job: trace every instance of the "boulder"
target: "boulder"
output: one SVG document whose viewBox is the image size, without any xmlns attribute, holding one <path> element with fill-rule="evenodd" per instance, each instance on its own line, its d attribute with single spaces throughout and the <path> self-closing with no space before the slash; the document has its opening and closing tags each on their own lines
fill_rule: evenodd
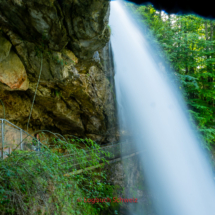
<svg viewBox="0 0 215 215">
<path fill-rule="evenodd" d="M 8 86 L 10 90 L 27 90 L 29 85 L 29 84 L 25 68 L 21 61 L 17 55 L 14 51 L 11 51 L 7 58 L 0 62 L 0 82 Z"/>
</svg>

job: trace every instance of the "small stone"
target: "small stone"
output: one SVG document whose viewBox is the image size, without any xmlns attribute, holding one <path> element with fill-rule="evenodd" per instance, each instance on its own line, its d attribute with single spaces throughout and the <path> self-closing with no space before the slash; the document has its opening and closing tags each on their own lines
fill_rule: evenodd
<svg viewBox="0 0 215 215">
<path fill-rule="evenodd" d="M 78 59 L 73 52 L 69 50 L 65 50 L 66 55 L 76 64 L 78 63 Z"/>
<path fill-rule="evenodd" d="M 100 62 L 99 52 L 97 51 L 96 51 L 93 56 L 93 59 L 98 62 Z"/>
</svg>

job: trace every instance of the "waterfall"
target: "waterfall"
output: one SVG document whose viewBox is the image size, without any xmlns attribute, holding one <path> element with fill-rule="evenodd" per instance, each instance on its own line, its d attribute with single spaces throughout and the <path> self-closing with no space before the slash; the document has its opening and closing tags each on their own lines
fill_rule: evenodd
<svg viewBox="0 0 215 215">
<path fill-rule="evenodd" d="M 114 57 L 115 73 L 115 85 L 120 125 L 123 132 L 132 134 L 133 143 L 138 150 L 144 151 L 139 158 L 143 166 L 145 176 L 151 192 L 155 196 L 154 201 L 157 214 L 166 215 L 215 215 L 215 192 L 214 181 L 208 159 L 201 147 L 201 142 L 191 126 L 188 118 L 186 106 L 184 102 L 177 86 L 173 86 L 169 77 L 170 70 L 165 65 L 165 69 L 160 66 L 165 63 L 156 56 L 156 48 L 152 47 L 142 33 L 138 24 L 134 21 L 121 2 L 114 0 L 111 4 L 110 24 L 111 28 L 111 43 Z"/>
</svg>

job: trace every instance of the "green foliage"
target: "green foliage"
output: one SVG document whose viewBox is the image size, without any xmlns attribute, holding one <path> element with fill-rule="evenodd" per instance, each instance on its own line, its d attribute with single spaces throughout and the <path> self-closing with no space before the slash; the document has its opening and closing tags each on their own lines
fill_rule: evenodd
<svg viewBox="0 0 215 215">
<path fill-rule="evenodd" d="M 55 89 L 54 88 L 53 95 L 58 98 L 62 97 L 62 96 L 61 92 Z"/>
<path fill-rule="evenodd" d="M 192 15 L 168 15 L 163 12 L 157 11 L 150 5 L 144 6 L 138 6 L 130 3 L 125 3 L 134 13 L 138 15 L 138 19 L 140 23 L 144 23 L 150 30 L 144 32 L 146 37 L 152 41 L 152 44 L 159 44 L 160 48 L 156 54 L 164 58 L 167 63 L 171 62 L 171 68 L 175 71 L 174 75 L 180 82 L 179 87 L 182 91 L 188 106 L 192 121 L 196 128 L 202 135 L 202 137 L 205 141 L 205 147 L 210 150 L 211 146 L 215 143 L 215 128 L 214 124 L 215 112 L 215 82 L 215 56 L 214 47 L 215 43 L 214 26 L 214 21 L 205 19 Z"/>
<path fill-rule="evenodd" d="M 110 154 L 102 150 L 99 145 L 88 139 L 72 139 L 67 141 L 63 141 L 59 139 L 53 139 L 52 144 L 48 147 L 41 147 L 40 152 L 32 151 L 15 151 L 5 159 L 0 161 L 0 208 L 1 214 L 76 214 L 99 214 L 101 210 L 105 209 L 109 207 L 109 203 L 98 203 L 92 204 L 84 202 L 84 198 L 97 198 L 112 197 L 114 189 L 114 187 L 107 183 L 106 174 L 98 168 L 92 170 L 77 172 L 79 168 L 84 169 L 88 167 L 97 165 L 101 162 L 106 163 Z M 82 198 L 82 202 L 77 200 Z"/>
<path fill-rule="evenodd" d="M 111 29 L 110 25 L 107 25 L 107 27 L 110 33 L 111 33 Z"/>
</svg>

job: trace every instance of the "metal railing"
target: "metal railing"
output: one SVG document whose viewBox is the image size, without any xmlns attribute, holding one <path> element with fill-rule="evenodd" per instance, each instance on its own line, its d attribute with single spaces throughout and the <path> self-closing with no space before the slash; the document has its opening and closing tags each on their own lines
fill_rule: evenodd
<svg viewBox="0 0 215 215">
<path fill-rule="evenodd" d="M 30 148 L 29 146 L 32 146 L 32 140 L 35 138 L 29 134 L 25 131 L 12 123 L 5 119 L 0 119 L 0 158 L 4 158 L 3 159 L 14 150 L 17 149 L 18 146 L 20 150 L 26 150 Z"/>
<path fill-rule="evenodd" d="M 70 160 L 73 164 L 71 168 L 80 169 L 80 168 L 82 165 L 82 164 L 86 163 L 90 164 L 93 160 L 95 161 L 102 162 L 103 157 L 106 160 L 116 160 L 114 159 L 125 157 L 132 154 L 137 152 L 136 148 L 129 142 L 120 142 L 118 143 L 105 145 L 100 147 L 99 151 L 100 151 L 97 155 L 97 157 L 95 157 L 95 153 L 93 153 L 94 150 L 98 150 L 96 149 L 92 149 L 85 151 L 84 155 L 82 157 L 76 156 L 78 154 L 76 153 L 65 156 L 69 156 Z M 83 158 L 87 158 L 87 160 L 83 161 L 82 162 Z"/>
<path fill-rule="evenodd" d="M 35 138 L 25 131 L 12 123 L 5 119 L 0 119 L 0 158 L 5 159 L 9 153 L 10 154 L 13 150 L 17 149 L 22 150 L 31 150 L 31 151 L 35 150 L 33 147 L 33 142 L 32 142 Z M 100 149 L 103 151 L 103 153 L 99 153 L 98 156 L 98 160 L 104 158 L 108 160 L 113 160 L 136 152 L 137 151 L 133 145 L 129 142 L 121 142 L 119 143 L 102 145 Z M 71 161 L 76 169 L 80 168 L 81 164 L 83 163 L 82 161 L 82 157 L 77 156 L 76 153 L 72 153 L 74 154 L 67 155 L 65 156 L 69 156 Z M 86 158 L 87 156 L 88 161 L 95 159 L 92 155 L 93 155 L 93 151 L 98 149 L 91 149 L 89 150 L 85 150 L 84 157 Z M 104 152 L 108 153 L 112 156 L 108 156 L 104 155 Z M 38 145 L 37 148 L 42 143 L 37 140 Z"/>
</svg>

